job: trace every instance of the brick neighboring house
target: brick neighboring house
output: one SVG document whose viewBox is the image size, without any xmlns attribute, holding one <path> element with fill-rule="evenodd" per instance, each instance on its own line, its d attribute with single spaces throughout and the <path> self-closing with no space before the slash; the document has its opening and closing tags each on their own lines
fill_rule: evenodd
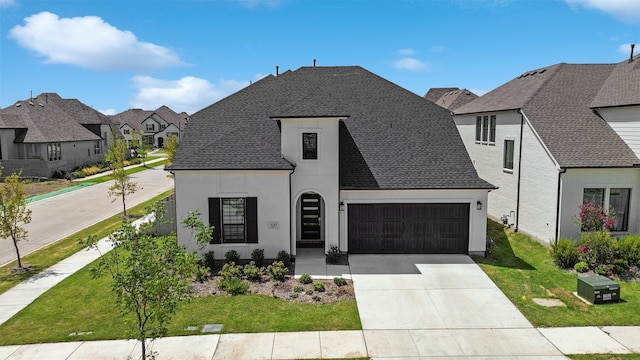
<svg viewBox="0 0 640 360">
<path fill-rule="evenodd" d="M 249 258 L 253 249 L 263 249 L 267 257 L 273 258 L 282 249 L 295 256 L 300 247 L 318 247 L 325 252 L 334 246 L 350 253 L 443 253 L 484 254 L 486 247 L 486 194 L 495 187 L 478 177 L 461 140 L 449 111 L 358 66 L 332 67 L 306 67 L 265 78 L 193 114 L 172 165 L 167 169 L 175 174 L 176 215 L 179 220 L 198 208 L 203 218 L 215 227 L 211 244 L 204 248 L 222 254 L 234 248 L 242 258 Z M 179 242 L 197 251 L 191 240 L 191 232 L 179 225 L 177 233 Z"/>
<path fill-rule="evenodd" d="M 500 187 L 489 194 L 488 217 L 502 220 L 507 224 L 544 242 L 553 241 L 561 237 L 578 237 L 582 229 L 572 221 L 578 212 L 578 206 L 586 202 L 593 202 L 615 211 L 616 223 L 612 233 L 618 235 L 640 231 L 640 55 L 616 64 L 571 64 L 561 63 L 528 71 L 464 106 L 454 111 L 454 119 L 460 134 L 480 176 Z"/>
<path fill-rule="evenodd" d="M 186 125 L 189 120 L 189 116 L 186 112 L 176 113 L 168 107 L 164 105 L 155 110 L 130 109 L 115 115 L 110 116 L 111 120 L 118 124 L 120 133 L 130 146 L 135 146 L 132 141 L 132 133 L 134 130 L 143 137 L 143 141 L 155 148 L 164 148 L 168 137 L 175 136 L 180 140 L 185 129 Z"/>
<path fill-rule="evenodd" d="M 112 141 L 112 122 L 108 117 L 75 99 L 64 99 L 55 93 L 43 93 L 36 97 L 18 101 L 13 105 L 0 110 L 0 162 L 4 168 L 3 175 L 22 171 L 22 176 L 51 177 L 56 170 L 69 171 L 76 167 L 102 161 Z"/>
</svg>

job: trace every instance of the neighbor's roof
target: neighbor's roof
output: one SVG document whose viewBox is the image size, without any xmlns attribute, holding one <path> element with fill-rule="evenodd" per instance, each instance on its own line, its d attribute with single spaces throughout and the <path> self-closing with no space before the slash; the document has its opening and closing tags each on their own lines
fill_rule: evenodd
<svg viewBox="0 0 640 360">
<path fill-rule="evenodd" d="M 121 127 L 126 124 L 138 131 L 143 131 L 142 124 L 146 119 L 150 118 L 155 114 L 170 124 L 174 125 L 181 130 L 184 130 L 189 119 L 189 115 L 184 112 L 179 114 L 175 112 L 168 107 L 164 105 L 155 110 L 129 109 L 118 114 L 110 116 L 110 119 Z"/>
<path fill-rule="evenodd" d="M 62 108 L 54 101 L 49 101 L 39 96 L 38 98 L 19 101 L 15 104 L 0 110 L 0 127 L 14 129 L 28 129 L 23 137 L 18 138 L 16 141 L 27 143 L 37 143 L 60 142 L 81 141 L 100 140 L 101 138 L 90 131 L 79 123 L 77 119 L 73 117 L 73 113 L 67 112 L 68 108 Z"/>
<path fill-rule="evenodd" d="M 109 125 L 113 125 L 113 123 L 109 117 L 81 102 L 77 99 L 63 99 L 56 93 L 43 93 L 38 96 L 36 100 L 40 103 L 47 104 L 53 103 L 68 114 L 69 114 L 71 118 L 84 125 L 100 124 Z"/>
<path fill-rule="evenodd" d="M 440 97 L 433 101 L 436 104 L 444 108 L 452 111 L 457 109 L 470 102 L 478 98 L 478 95 L 466 89 L 461 89 L 455 88 L 455 89 L 444 93 Z M 425 96 L 425 99 L 431 93 L 431 89 Z"/>
<path fill-rule="evenodd" d="M 592 108 L 632 105 L 640 105 L 640 55 L 636 55 L 631 61 L 626 60 L 618 64 L 607 79 L 595 98 L 591 104 Z"/>
<path fill-rule="evenodd" d="M 569 64 L 561 63 L 555 65 L 527 72 L 455 111 L 455 115 L 508 110 L 522 110 L 544 143 L 561 167 L 629 167 L 640 162 L 628 145 L 622 140 L 608 124 L 591 109 L 590 105 L 607 79 L 615 68 L 616 64 Z"/>
<path fill-rule="evenodd" d="M 495 187 L 478 177 L 448 111 L 360 67 L 303 67 L 295 71 L 288 71 L 278 76 L 269 76 L 192 115 L 170 170 L 239 169 L 275 169 L 292 170 L 294 166 L 282 157 L 279 122 L 273 119 L 291 117 L 334 117 L 347 118 L 341 122 L 339 134 L 340 187 L 358 189 L 412 189 L 453 188 L 466 189 L 477 188 L 490 189 Z"/>
</svg>

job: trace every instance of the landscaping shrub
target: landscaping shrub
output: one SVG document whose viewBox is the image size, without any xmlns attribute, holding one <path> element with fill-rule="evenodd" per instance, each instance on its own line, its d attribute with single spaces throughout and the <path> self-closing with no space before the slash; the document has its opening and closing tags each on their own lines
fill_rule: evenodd
<svg viewBox="0 0 640 360">
<path fill-rule="evenodd" d="M 337 264 L 340 259 L 341 255 L 341 251 L 340 251 L 338 246 L 334 245 L 331 245 L 329 250 L 326 255 L 327 257 L 327 262 L 331 264 Z"/>
<path fill-rule="evenodd" d="M 312 277 L 308 274 L 302 274 L 299 279 L 299 282 L 303 284 L 310 284 L 312 281 Z"/>
<path fill-rule="evenodd" d="M 86 176 L 88 176 L 96 174 L 101 172 L 101 170 L 99 167 L 95 166 L 89 166 L 91 167 L 86 167 L 81 170 L 84 174 Z"/>
<path fill-rule="evenodd" d="M 580 246 L 586 246 L 590 251 L 585 253 L 588 259 L 582 259 L 592 266 L 603 264 L 612 264 L 619 250 L 618 241 L 614 238 L 612 238 L 609 232 L 600 231 L 596 232 L 582 233 Z"/>
<path fill-rule="evenodd" d="M 86 176 L 83 171 L 79 170 L 78 171 L 74 171 L 72 172 L 72 176 L 75 178 L 84 178 Z"/>
<path fill-rule="evenodd" d="M 284 264 L 282 261 L 274 261 L 272 264 L 267 267 L 267 272 L 269 277 L 274 280 L 277 281 L 283 281 L 288 273 L 288 269 Z"/>
<path fill-rule="evenodd" d="M 222 277 L 227 279 L 234 278 L 241 278 L 243 273 L 243 269 L 241 265 L 236 265 L 235 262 L 228 262 L 230 263 L 225 263 L 222 268 L 218 273 L 218 275 Z"/>
<path fill-rule="evenodd" d="M 276 262 L 282 262 L 285 267 L 289 267 L 291 263 L 291 258 L 290 254 L 286 251 L 284 250 L 280 250 L 282 251 L 279 251 L 276 257 Z"/>
<path fill-rule="evenodd" d="M 574 266 L 579 260 L 579 255 L 576 244 L 573 240 L 565 238 L 561 238 L 555 243 L 551 245 L 551 250 L 553 261 L 556 265 L 562 268 L 570 268 Z"/>
<path fill-rule="evenodd" d="M 251 254 L 251 257 L 253 261 L 254 261 L 256 266 L 260 267 L 264 266 L 264 249 L 254 249 Z"/>
<path fill-rule="evenodd" d="M 250 263 L 244 266 L 244 274 L 247 278 L 249 281 L 258 282 L 256 281 L 261 281 L 265 274 L 265 268 L 263 267 L 258 267 L 254 261 L 251 261 Z"/>
<path fill-rule="evenodd" d="M 324 283 L 320 282 L 315 282 L 313 285 L 315 291 L 318 292 L 324 292 L 325 290 L 325 288 Z"/>
<path fill-rule="evenodd" d="M 215 252 L 212 250 L 203 254 L 203 262 L 204 266 L 208 267 L 212 273 L 215 269 Z"/>
<path fill-rule="evenodd" d="M 196 280 L 201 283 L 207 281 L 210 275 L 210 271 L 207 267 L 199 266 L 198 265 L 196 272 Z"/>
<path fill-rule="evenodd" d="M 599 264 L 595 269 L 596 274 L 604 276 L 609 276 L 613 275 L 613 265 Z"/>
<path fill-rule="evenodd" d="M 300 293 L 304 291 L 304 290 L 303 286 L 298 285 L 294 287 L 293 291 L 296 293 Z"/>
<path fill-rule="evenodd" d="M 225 253 L 225 257 L 226 263 L 232 263 L 230 262 L 236 263 L 238 262 L 240 257 L 239 256 L 238 252 L 235 250 L 230 250 Z"/>
<path fill-rule="evenodd" d="M 629 269 L 629 265 L 626 259 L 616 259 L 613 264 L 612 267 L 613 273 L 619 276 L 625 276 L 627 273 Z"/>
<path fill-rule="evenodd" d="M 619 257 L 627 260 L 628 264 L 633 265 L 640 266 L 640 234 L 633 234 L 631 235 L 626 235 L 620 239 L 618 253 L 619 251 Z"/>
<path fill-rule="evenodd" d="M 313 300 L 317 302 L 321 301 L 321 297 L 317 295 L 314 295 L 312 298 Z"/>
<path fill-rule="evenodd" d="M 239 278 L 233 278 L 225 279 L 223 278 L 219 280 L 217 284 L 219 288 L 220 288 L 232 295 L 236 295 L 245 294 L 249 288 L 249 284 L 245 281 L 244 281 Z"/>
<path fill-rule="evenodd" d="M 293 292 L 290 296 L 290 298 L 295 299 L 297 299 L 299 297 L 299 293 L 294 292 L 294 294 Z"/>
<path fill-rule="evenodd" d="M 588 271 L 589 271 L 589 266 L 586 262 L 582 261 L 580 261 L 574 265 L 574 270 L 575 270 L 580 273 L 584 273 Z"/>
<path fill-rule="evenodd" d="M 340 286 L 345 286 L 347 285 L 347 281 L 344 278 L 340 277 L 335 277 L 333 280 L 335 285 Z"/>
</svg>

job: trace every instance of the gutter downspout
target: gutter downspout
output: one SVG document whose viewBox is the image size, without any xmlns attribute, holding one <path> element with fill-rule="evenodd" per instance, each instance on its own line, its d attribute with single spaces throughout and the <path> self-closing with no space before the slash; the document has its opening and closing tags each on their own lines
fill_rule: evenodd
<svg viewBox="0 0 640 360">
<path fill-rule="evenodd" d="M 522 154 L 523 128 L 524 126 L 524 115 L 521 109 L 518 109 L 518 113 L 521 115 L 520 134 L 519 142 L 518 165 L 517 185 L 516 204 L 516 217 L 514 227 L 514 232 L 518 232 L 519 222 L 520 197 L 521 189 L 521 176 Z"/>
<path fill-rule="evenodd" d="M 561 193 L 561 178 L 563 173 L 566 173 L 566 168 L 560 168 L 558 174 L 557 192 L 556 205 L 556 218 L 555 241 L 556 245 L 560 237 L 559 236 L 560 219 L 561 199 L 560 197 Z"/>
</svg>

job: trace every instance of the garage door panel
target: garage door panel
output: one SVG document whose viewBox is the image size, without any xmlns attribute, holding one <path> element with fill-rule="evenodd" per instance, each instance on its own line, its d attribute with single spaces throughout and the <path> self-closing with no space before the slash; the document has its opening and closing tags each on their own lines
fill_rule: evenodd
<svg viewBox="0 0 640 360">
<path fill-rule="evenodd" d="M 467 253 L 469 240 L 469 214 L 470 204 L 466 203 L 444 204 L 421 204 L 348 204 L 348 230 L 349 252 L 356 253 Z"/>
</svg>

